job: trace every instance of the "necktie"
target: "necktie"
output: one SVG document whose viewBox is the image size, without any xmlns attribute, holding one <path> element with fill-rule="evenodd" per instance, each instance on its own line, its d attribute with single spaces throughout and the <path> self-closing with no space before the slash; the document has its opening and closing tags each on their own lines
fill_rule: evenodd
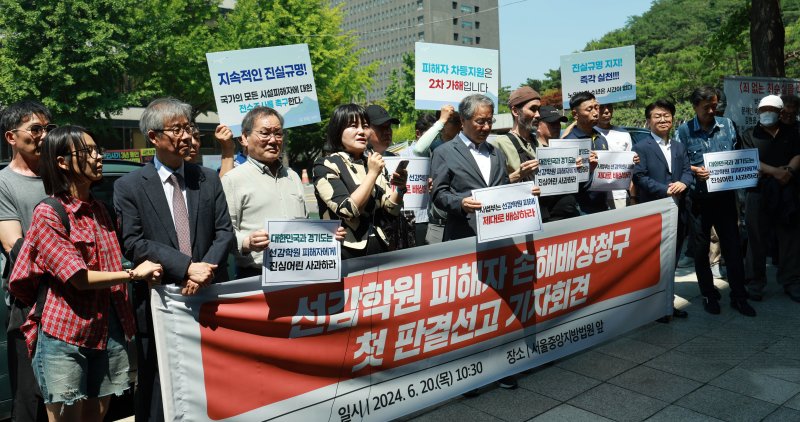
<svg viewBox="0 0 800 422">
<path fill-rule="evenodd" d="M 190 231 L 189 222 L 189 218 L 186 204 L 181 189 L 178 174 L 174 173 L 168 178 L 169 182 L 173 187 L 172 203 L 173 209 L 173 219 L 177 235 L 180 251 L 188 256 L 192 256 Z"/>
</svg>

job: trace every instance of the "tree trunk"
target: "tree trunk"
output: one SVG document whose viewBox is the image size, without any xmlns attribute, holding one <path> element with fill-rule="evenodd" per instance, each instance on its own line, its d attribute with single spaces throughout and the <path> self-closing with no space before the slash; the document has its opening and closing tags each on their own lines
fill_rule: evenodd
<svg viewBox="0 0 800 422">
<path fill-rule="evenodd" d="M 784 47 L 785 41 L 785 33 L 781 15 L 780 0 L 752 0 L 750 15 L 750 31 L 751 53 L 753 68 L 753 76 L 780 77 L 785 77 Z"/>
</svg>

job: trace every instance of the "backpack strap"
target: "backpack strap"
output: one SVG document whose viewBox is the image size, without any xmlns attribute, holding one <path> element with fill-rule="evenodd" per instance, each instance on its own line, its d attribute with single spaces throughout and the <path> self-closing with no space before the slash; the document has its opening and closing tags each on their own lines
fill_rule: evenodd
<svg viewBox="0 0 800 422">
<path fill-rule="evenodd" d="M 49 206 L 58 214 L 63 225 L 66 231 L 67 237 L 69 237 L 71 228 L 70 222 L 65 208 L 62 203 L 53 197 L 48 197 L 43 199 L 39 204 L 43 203 Z M 47 279 L 43 278 L 39 284 L 35 306 L 34 316 L 41 320 L 41 318 L 45 304 L 49 287 Z"/>
<path fill-rule="evenodd" d="M 517 135 L 511 132 L 506 133 L 514 146 L 518 154 L 520 159 L 523 162 L 528 161 L 534 159 L 524 147 L 523 147 L 521 139 L 518 138 Z M 532 142 L 534 149 L 538 146 L 535 139 Z"/>
</svg>

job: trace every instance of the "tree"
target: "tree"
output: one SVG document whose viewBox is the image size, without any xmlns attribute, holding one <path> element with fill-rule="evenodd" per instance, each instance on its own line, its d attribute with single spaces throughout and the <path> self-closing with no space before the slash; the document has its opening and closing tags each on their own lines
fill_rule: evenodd
<svg viewBox="0 0 800 422">
<path fill-rule="evenodd" d="M 362 67 L 359 62 L 360 50 L 356 49 L 356 40 L 352 34 L 342 33 L 340 29 L 342 18 L 340 7 L 329 7 L 329 2 L 322 0 L 239 0 L 233 10 L 219 21 L 215 51 L 219 51 L 303 43 L 308 44 L 323 123 L 289 129 L 287 151 L 290 162 L 308 168 L 322 150 L 325 138 L 324 130 L 329 114 L 336 105 L 350 102 L 362 97 L 365 87 L 371 85 L 377 63 Z"/>
<path fill-rule="evenodd" d="M 752 6 L 750 12 L 750 42 L 754 76 L 785 77 L 785 62 L 784 53 L 785 33 L 779 0 L 752 0 Z"/>
<path fill-rule="evenodd" d="M 392 115 L 396 116 L 404 122 L 411 122 L 417 120 L 418 112 L 415 108 L 415 66 L 414 55 L 410 53 L 404 53 L 402 57 L 403 63 L 399 73 L 394 69 L 390 76 L 390 83 L 387 87 L 386 92 L 386 102 L 388 109 Z"/>
</svg>

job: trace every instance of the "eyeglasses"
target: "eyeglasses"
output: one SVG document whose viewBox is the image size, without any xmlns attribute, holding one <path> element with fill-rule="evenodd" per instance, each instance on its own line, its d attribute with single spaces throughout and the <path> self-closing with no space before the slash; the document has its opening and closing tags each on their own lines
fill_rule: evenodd
<svg viewBox="0 0 800 422">
<path fill-rule="evenodd" d="M 45 132 L 49 132 L 57 128 L 57 125 L 51 124 L 46 125 L 33 124 L 29 128 L 25 129 L 14 129 L 10 132 L 21 131 L 29 132 L 32 136 L 40 136 Z"/>
<path fill-rule="evenodd" d="M 175 137 L 179 137 L 186 133 L 191 136 L 195 128 L 193 125 L 187 125 L 183 126 L 177 126 L 169 128 L 161 129 L 151 129 L 155 132 L 165 133 L 171 135 Z"/>
<path fill-rule="evenodd" d="M 88 146 L 88 147 L 71 151 L 68 155 L 79 153 L 86 153 L 87 155 L 99 157 L 103 156 L 107 150 L 103 147 L 95 146 Z"/>
<path fill-rule="evenodd" d="M 283 139 L 284 135 L 282 131 L 270 132 L 265 132 L 255 131 L 251 133 L 255 135 L 260 139 L 267 140 L 272 136 L 275 140 L 279 141 Z"/>
<path fill-rule="evenodd" d="M 496 121 L 495 117 L 490 119 L 485 119 L 471 120 L 472 122 L 481 127 L 487 125 L 491 126 Z"/>
</svg>

